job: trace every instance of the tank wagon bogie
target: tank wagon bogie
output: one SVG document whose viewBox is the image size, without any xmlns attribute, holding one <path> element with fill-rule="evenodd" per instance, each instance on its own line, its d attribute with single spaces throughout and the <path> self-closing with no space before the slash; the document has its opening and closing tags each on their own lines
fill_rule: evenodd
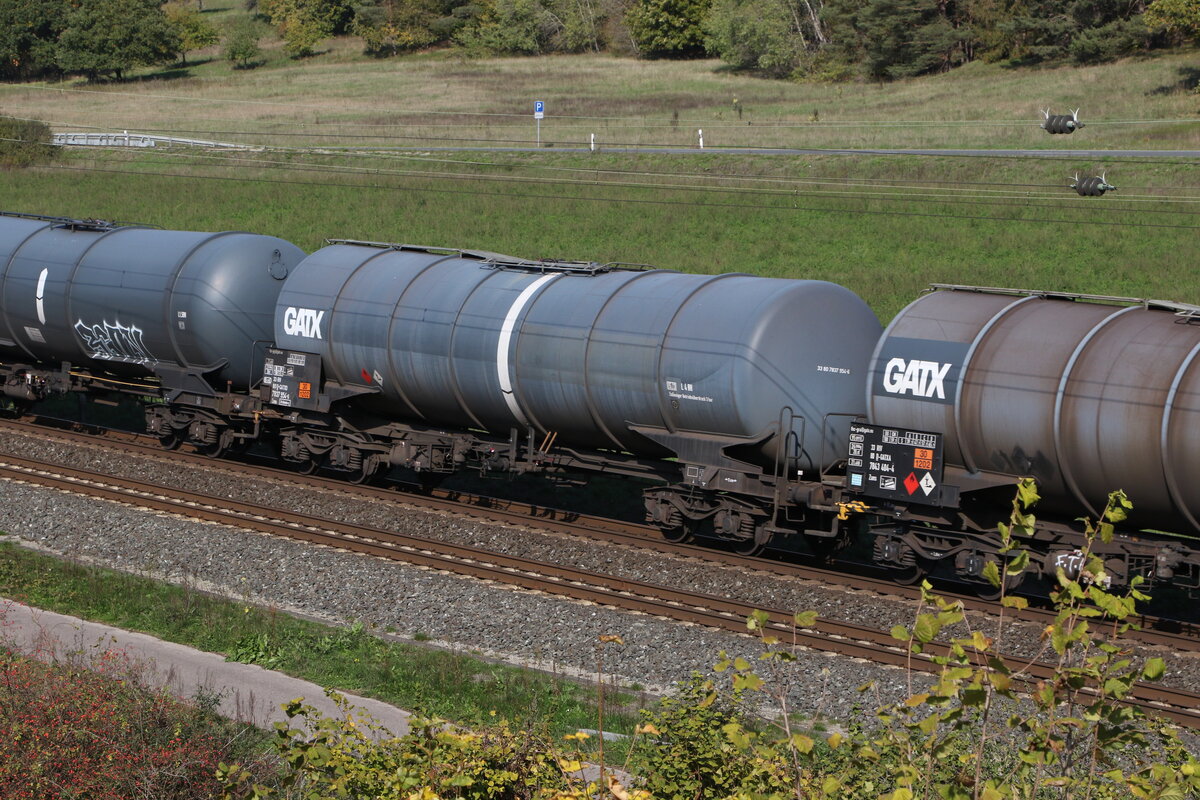
<svg viewBox="0 0 1200 800">
<path fill-rule="evenodd" d="M 187 443 L 214 457 L 254 442 L 270 443 L 284 463 L 303 473 L 320 468 L 360 482 L 397 468 L 410 470 L 426 488 L 455 473 L 629 476 L 651 481 L 641 492 L 647 519 L 674 541 L 713 536 L 748 554 L 785 538 L 822 557 L 860 542 L 901 583 L 947 574 L 994 594 L 983 574 L 988 563 L 1006 560 L 994 522 L 1008 515 L 1017 477 L 1035 476 L 1043 496 L 1036 530 L 1025 542 L 1033 567 L 1009 583 L 1082 568 L 1080 515 L 1094 515 L 1109 489 L 1125 488 L 1135 505 L 1137 525 L 1195 534 L 1200 513 L 1200 308 L 1175 304 L 1073 295 L 943 286 L 912 303 L 884 331 L 870 309 L 848 289 L 824 282 L 678 273 L 634 265 L 524 260 L 480 252 L 338 240 L 308 256 L 282 239 L 239 233 L 195 233 L 0 213 L 0 390 L 19 409 L 55 393 L 126 394 L 146 399 L 146 426 L 167 448 Z M 1192 539 L 1124 528 L 1094 548 L 1117 585 L 1136 577 L 1200 590 L 1200 550 Z"/>
</svg>

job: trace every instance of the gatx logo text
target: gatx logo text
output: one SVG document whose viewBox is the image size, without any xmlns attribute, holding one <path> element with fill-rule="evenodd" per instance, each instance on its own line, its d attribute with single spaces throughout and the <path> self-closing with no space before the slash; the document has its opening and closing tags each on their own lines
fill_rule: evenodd
<svg viewBox="0 0 1200 800">
<path fill-rule="evenodd" d="M 948 363 L 919 360 L 908 360 L 897 357 L 889 360 L 885 368 L 883 379 L 883 387 L 886 392 L 894 394 L 909 394 L 917 397 L 945 399 L 944 381 L 952 365 Z"/>
<path fill-rule="evenodd" d="M 284 312 L 283 325 L 284 333 L 288 335 L 297 336 L 308 338 L 322 339 L 320 327 L 325 311 L 305 308 L 288 307 Z"/>
</svg>

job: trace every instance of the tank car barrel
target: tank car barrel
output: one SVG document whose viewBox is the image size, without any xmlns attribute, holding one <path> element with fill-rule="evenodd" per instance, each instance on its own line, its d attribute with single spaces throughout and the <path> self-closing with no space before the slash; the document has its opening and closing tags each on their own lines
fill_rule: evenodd
<svg viewBox="0 0 1200 800">
<path fill-rule="evenodd" d="M 1200 324 L 1180 306 L 1129 300 L 948 289 L 925 295 L 900 312 L 884 334 L 873 356 L 868 401 L 872 422 L 946 433 L 947 459 L 968 471 L 1035 476 L 1043 496 L 1042 506 L 1073 515 L 1099 513 L 1110 490 L 1124 489 L 1135 505 L 1135 522 L 1177 530 L 1200 529 L 1200 393 Z M 939 378 L 936 386 L 920 377 L 926 367 Z"/>
</svg>

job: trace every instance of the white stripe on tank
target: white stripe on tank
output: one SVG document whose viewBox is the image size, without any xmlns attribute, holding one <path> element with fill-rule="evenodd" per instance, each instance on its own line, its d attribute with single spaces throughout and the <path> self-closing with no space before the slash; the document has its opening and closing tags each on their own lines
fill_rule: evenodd
<svg viewBox="0 0 1200 800">
<path fill-rule="evenodd" d="M 520 425 L 526 426 L 530 423 L 518 404 L 513 390 L 509 359 L 509 352 L 516 322 L 522 311 L 540 287 L 562 275 L 560 274 L 549 274 L 537 279 L 525 288 L 514 301 L 505 318 L 500 331 L 497 348 L 497 370 L 500 387 L 507 406 Z"/>
<path fill-rule="evenodd" d="M 46 324 L 44 308 L 44 291 L 46 282 L 48 275 L 48 268 L 43 268 L 40 273 L 37 285 L 35 297 L 36 301 L 36 309 L 40 324 Z"/>
</svg>

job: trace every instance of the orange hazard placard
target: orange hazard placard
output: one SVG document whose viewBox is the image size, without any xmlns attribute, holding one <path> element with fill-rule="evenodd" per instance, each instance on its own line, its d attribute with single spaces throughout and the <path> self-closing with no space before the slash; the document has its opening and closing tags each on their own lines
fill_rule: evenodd
<svg viewBox="0 0 1200 800">
<path fill-rule="evenodd" d="M 914 469 L 924 469 L 929 470 L 933 468 L 933 450 L 918 448 L 914 450 L 914 458 L 913 465 Z"/>
<path fill-rule="evenodd" d="M 300 382 L 298 386 L 298 390 L 297 394 L 300 399 L 311 399 L 311 383 L 305 382 Z"/>
</svg>

